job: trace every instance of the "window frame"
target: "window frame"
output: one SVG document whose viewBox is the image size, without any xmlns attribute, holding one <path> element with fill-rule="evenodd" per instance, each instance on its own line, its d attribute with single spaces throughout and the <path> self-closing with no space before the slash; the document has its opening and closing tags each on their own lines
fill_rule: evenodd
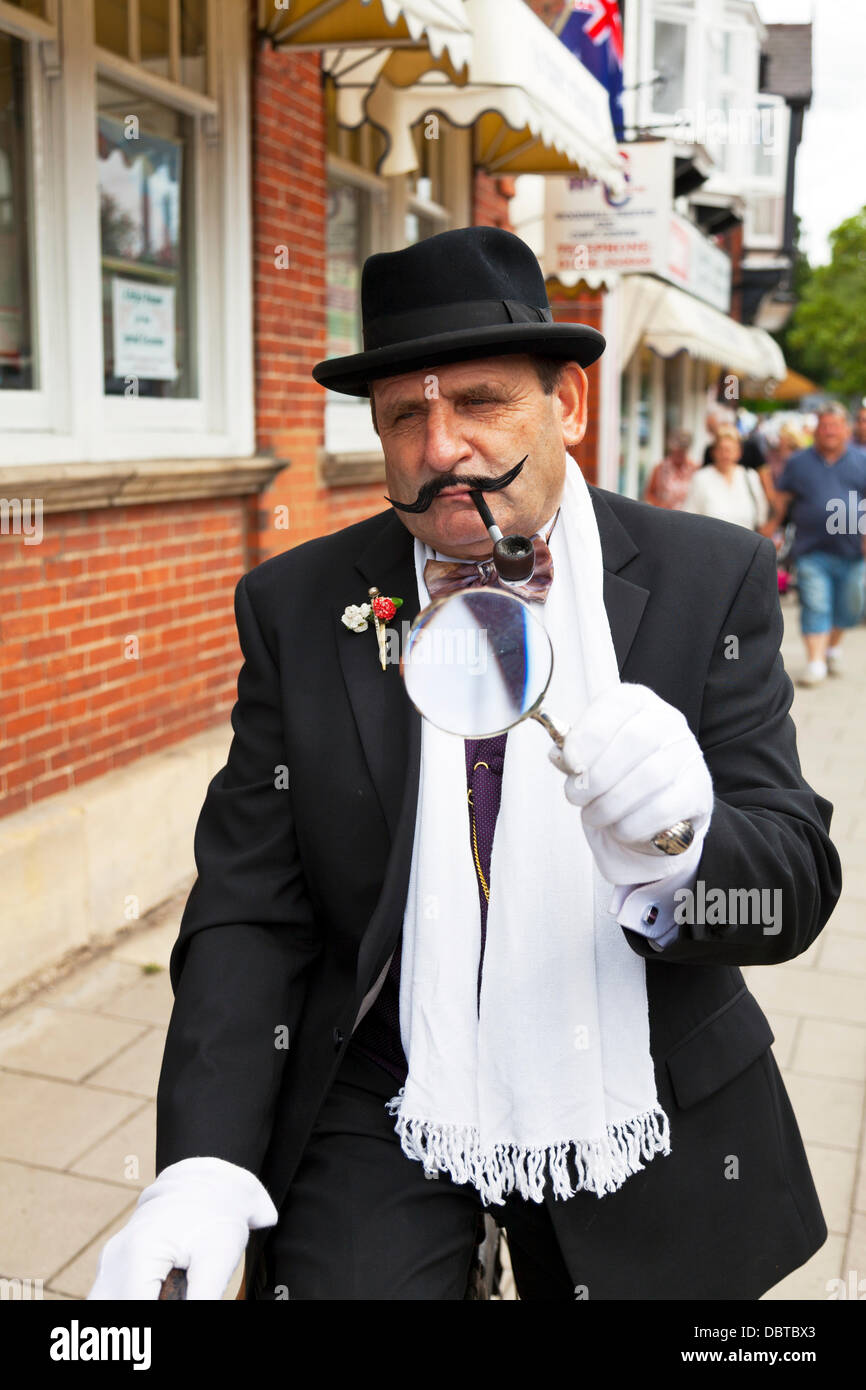
<svg viewBox="0 0 866 1390">
<path fill-rule="evenodd" d="M 378 229 L 371 241 L 372 250 L 391 251 L 406 247 L 405 224 L 407 213 L 412 212 L 437 223 L 437 231 L 461 225 L 468 220 L 470 207 L 471 151 L 469 132 L 458 130 L 445 121 L 440 124 L 440 144 L 435 155 L 439 163 L 442 196 L 448 200 L 447 206 L 420 198 L 410 189 L 410 175 L 383 177 L 330 152 L 327 156 L 327 176 L 354 183 L 380 194 Z M 332 481 L 329 471 L 334 463 L 356 460 L 363 465 L 369 464 L 377 478 L 382 457 L 381 443 L 372 423 L 369 399 L 327 391 L 324 413 L 324 444 L 322 455 L 326 483 Z M 370 149 L 364 142 L 362 126 L 361 150 Z M 347 439 L 352 439 L 352 448 L 345 447 Z M 459 185 L 465 174 L 465 188 Z"/>
<path fill-rule="evenodd" d="M 326 454 L 342 454 L 348 452 L 372 453 L 379 449 L 379 441 L 372 424 L 369 403 L 366 398 L 353 398 L 338 392 L 327 390 L 324 413 L 324 445 Z M 326 182 L 341 182 L 361 189 L 370 194 L 371 223 L 367 230 L 368 245 L 375 251 L 390 249 L 388 224 L 390 184 L 394 182 L 329 151 L 326 157 Z M 346 450 L 344 441 L 348 436 L 358 443 L 351 451 Z"/>
<path fill-rule="evenodd" d="M 677 25 L 683 29 L 685 37 L 682 91 L 683 99 L 679 105 L 671 103 L 663 108 L 658 103 L 665 98 L 663 90 L 655 86 L 647 86 L 645 90 L 648 109 L 645 124 L 652 127 L 668 124 L 672 124 L 677 112 L 695 106 L 692 99 L 693 71 L 695 59 L 696 27 L 694 11 L 680 12 L 659 5 L 650 13 L 648 27 L 648 72 L 655 71 L 655 37 L 657 24 Z"/>
<path fill-rule="evenodd" d="M 0 390 L 0 465 L 99 462 L 127 459 L 247 457 L 255 452 L 251 250 L 250 129 L 247 26 L 242 11 L 207 0 L 207 93 L 181 86 L 95 44 L 93 0 L 49 0 L 59 21 L 52 26 L 20 11 L 21 23 L 9 23 L 9 6 L 0 0 L 0 30 L 27 40 L 32 202 L 34 338 L 39 356 L 38 390 Z M 95 177 L 97 78 L 101 75 L 192 116 L 194 243 L 191 252 L 198 397 L 177 400 L 116 397 L 104 395 L 99 209 Z"/>
</svg>

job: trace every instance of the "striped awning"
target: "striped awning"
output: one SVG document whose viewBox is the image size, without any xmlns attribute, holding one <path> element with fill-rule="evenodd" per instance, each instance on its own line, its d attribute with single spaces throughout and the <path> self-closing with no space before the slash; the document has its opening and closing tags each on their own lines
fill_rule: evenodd
<svg viewBox="0 0 866 1390">
<path fill-rule="evenodd" d="M 777 343 L 764 330 L 742 324 L 691 295 L 665 282 L 641 275 L 624 275 L 620 287 L 620 352 L 624 364 L 640 342 L 665 359 L 684 351 L 690 356 L 727 368 L 755 382 L 783 381 L 787 370 L 783 354 Z"/>
<path fill-rule="evenodd" d="M 282 4 L 277 0 L 259 0 L 259 32 L 267 33 L 276 47 L 298 50 L 319 50 L 338 47 L 381 49 L 425 48 L 437 59 L 447 54 L 456 69 L 462 68 L 471 50 L 471 29 L 462 0 L 295 0 Z"/>
<path fill-rule="evenodd" d="M 457 73 L 444 54 L 440 62 L 413 67 L 410 55 L 368 55 L 369 65 L 362 74 L 357 65 L 344 76 L 330 67 L 339 89 L 337 111 L 340 124 L 354 128 L 367 119 L 385 132 L 389 146 L 378 173 L 392 176 L 417 169 L 417 155 L 411 131 L 429 113 L 437 113 L 455 126 L 475 128 L 475 163 L 492 174 L 569 173 L 601 179 L 617 195 L 625 186 L 611 118 L 607 91 L 521 0 L 467 0 L 462 10 L 473 38 L 465 72 Z"/>
</svg>

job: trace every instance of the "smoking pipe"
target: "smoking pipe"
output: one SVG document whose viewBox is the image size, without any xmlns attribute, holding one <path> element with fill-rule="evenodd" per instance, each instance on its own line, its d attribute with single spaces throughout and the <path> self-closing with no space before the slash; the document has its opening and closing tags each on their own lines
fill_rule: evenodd
<svg viewBox="0 0 866 1390">
<path fill-rule="evenodd" d="M 499 578 L 506 583 L 524 583 L 533 575 L 535 564 L 535 551 L 532 541 L 526 537 L 518 534 L 504 536 L 495 521 L 481 490 L 471 490 L 469 494 L 494 543 L 493 560 Z M 510 483 L 517 476 L 526 460 L 527 455 L 520 462 L 493 490 L 498 490 Z"/>
</svg>

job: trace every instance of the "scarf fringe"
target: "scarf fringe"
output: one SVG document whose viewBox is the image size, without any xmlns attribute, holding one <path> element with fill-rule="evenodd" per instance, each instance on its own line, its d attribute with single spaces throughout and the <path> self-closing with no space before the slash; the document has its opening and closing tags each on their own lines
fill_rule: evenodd
<svg viewBox="0 0 866 1390">
<path fill-rule="evenodd" d="M 543 1202 L 546 1163 L 555 1197 L 565 1199 L 580 1191 L 595 1192 L 599 1197 L 618 1190 L 629 1176 L 644 1168 L 641 1157 L 649 1161 L 657 1154 L 670 1154 L 669 1118 L 659 1104 L 624 1121 L 609 1124 L 604 1138 L 594 1140 L 567 1140 L 545 1146 L 526 1148 L 513 1143 L 499 1143 L 481 1153 L 477 1128 L 468 1126 L 440 1125 L 399 1114 L 405 1087 L 384 1106 L 391 1114 L 399 1116 L 395 1128 L 406 1156 L 421 1162 L 426 1173 L 447 1172 L 457 1184 L 470 1183 L 479 1191 L 484 1205 L 503 1205 L 506 1196 L 515 1189 L 525 1200 Z M 573 1161 L 577 1182 L 572 1188 L 568 1166 L 569 1155 Z"/>
</svg>

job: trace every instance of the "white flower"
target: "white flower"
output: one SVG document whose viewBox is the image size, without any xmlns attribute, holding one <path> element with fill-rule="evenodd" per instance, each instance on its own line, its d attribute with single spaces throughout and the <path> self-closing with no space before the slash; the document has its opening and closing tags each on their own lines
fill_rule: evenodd
<svg viewBox="0 0 866 1390">
<path fill-rule="evenodd" d="M 373 610 L 368 602 L 361 605 L 347 605 L 341 620 L 346 627 L 357 632 L 367 631 L 368 620 Z"/>
</svg>

